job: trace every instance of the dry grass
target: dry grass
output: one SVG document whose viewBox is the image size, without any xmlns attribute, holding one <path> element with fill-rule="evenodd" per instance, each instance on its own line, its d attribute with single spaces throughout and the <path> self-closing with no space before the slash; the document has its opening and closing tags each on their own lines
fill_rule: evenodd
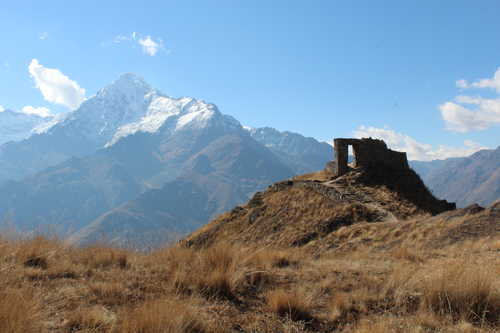
<svg viewBox="0 0 500 333">
<path fill-rule="evenodd" d="M 115 316 L 103 307 L 101 306 L 94 306 L 90 308 L 81 308 L 71 313 L 69 317 L 64 324 L 64 330 L 67 332 L 86 332 L 93 333 L 108 332 L 113 326 L 115 320 L 116 320 Z"/>
<path fill-rule="evenodd" d="M 321 170 L 316 172 L 300 175 L 293 177 L 294 180 L 308 180 L 323 181 L 327 181 L 333 178 L 334 175 L 330 172 L 326 170 Z"/>
<path fill-rule="evenodd" d="M 234 292 L 234 280 L 236 265 L 238 258 L 239 251 L 232 247 L 226 244 L 219 244 L 219 245 L 206 249 L 198 251 L 183 249 L 173 248 L 166 254 L 169 260 L 170 271 L 168 278 L 178 292 L 190 294 L 195 293 L 199 293 L 207 298 L 216 298 L 231 299 L 235 297 Z"/>
<path fill-rule="evenodd" d="M 267 304 L 269 310 L 281 317 L 284 317 L 294 321 L 310 321 L 312 318 L 311 312 L 312 302 L 309 296 L 302 290 L 292 291 L 288 291 L 284 289 L 271 290 L 266 296 Z"/>
<path fill-rule="evenodd" d="M 176 300 L 157 300 L 153 301 L 149 301 L 136 308 L 125 311 L 122 315 L 122 321 L 113 332 L 126 333 L 203 333 L 211 331 L 205 322 L 201 320 L 196 311 L 180 301 Z"/>
<path fill-rule="evenodd" d="M 81 251 L 76 255 L 76 259 L 86 266 L 96 269 L 106 269 L 112 267 L 117 267 L 122 269 L 126 269 L 128 265 L 128 253 L 123 250 L 115 249 L 103 246 L 93 246 Z"/>
<path fill-rule="evenodd" d="M 330 236 L 345 244 L 320 253 L 310 251 L 309 247 L 255 248 L 224 243 L 202 248 L 169 247 L 146 255 L 103 246 L 78 249 L 69 247 L 56 240 L 38 237 L 30 241 L 0 241 L 0 282 L 3 288 L 0 294 L 0 332 L 14 333 L 23 332 L 149 333 L 164 332 L 333 332 L 442 332 L 485 333 L 500 331 L 500 259 L 497 248 L 498 236 L 494 235 L 472 241 L 460 241 L 439 249 L 429 245 L 429 237 L 442 237 L 444 230 L 430 229 L 425 224 L 409 221 L 398 225 L 391 223 L 363 224 L 343 227 Z M 43 258 L 44 264 L 26 265 L 27 258 Z M 441 225 L 455 228 L 457 224 L 449 222 Z M 426 232 L 426 238 L 413 237 Z M 433 221 L 437 229 L 442 222 Z"/>
<path fill-rule="evenodd" d="M 460 320 L 477 323 L 483 326 L 485 323 L 498 324 L 500 319 L 500 286 L 498 283 L 498 272 L 493 271 L 491 267 L 486 267 L 473 263 L 462 260 L 461 261 L 450 264 L 434 272 L 422 282 L 421 290 L 423 294 L 423 306 L 439 315 L 445 316 L 449 315 L 455 319 Z"/>
<path fill-rule="evenodd" d="M 19 290 L 17 289 L 7 288 L 0 291 L 0 332 L 5 333 L 25 333 L 38 332 L 39 322 L 41 319 L 41 308 L 35 297 L 31 288 L 26 287 Z M 1 287 L 5 288 L 5 285 Z"/>
</svg>

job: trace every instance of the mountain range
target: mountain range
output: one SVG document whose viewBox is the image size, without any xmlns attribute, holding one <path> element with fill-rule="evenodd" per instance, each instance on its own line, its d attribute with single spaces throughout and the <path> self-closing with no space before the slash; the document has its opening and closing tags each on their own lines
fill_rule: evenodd
<svg viewBox="0 0 500 333">
<path fill-rule="evenodd" d="M 189 232 L 204 224 L 215 216 L 244 202 L 254 194 L 274 182 L 296 175 L 320 170 L 334 156 L 331 145 L 292 132 L 282 132 L 272 128 L 245 128 L 233 117 L 221 113 L 215 105 L 191 97 L 173 98 L 153 88 L 136 74 L 125 74 L 83 102 L 77 110 L 40 123 L 26 123 L 15 139 L 0 145 L 0 221 L 22 232 L 38 230 L 56 232 L 76 244 L 86 244 L 101 240 L 123 245 L 128 244 L 144 248 L 176 238 Z M 438 196 L 450 200 L 450 192 L 457 195 L 455 200 L 464 205 L 473 200 L 486 204 L 498 197 L 498 148 L 497 153 L 481 152 L 468 158 L 428 162 L 412 162 L 412 166 Z M 468 189 L 461 195 L 454 188 L 455 177 L 463 177 L 462 187 Z M 469 177 L 475 170 L 482 175 L 475 178 Z"/>
<path fill-rule="evenodd" d="M 51 230 L 81 244 L 98 239 L 114 240 L 121 243 L 144 238 L 144 232 L 152 235 L 185 233 L 206 222 L 213 216 L 247 200 L 252 194 L 273 182 L 306 171 L 314 171 L 323 166 L 332 154 L 331 146 L 296 134 L 279 132 L 272 129 L 246 130 L 232 117 L 221 113 L 215 105 L 191 98 L 171 98 L 152 88 L 141 78 L 132 74 L 126 74 L 87 100 L 77 109 L 25 140 L 0 145 L 1 184 L 0 189 L 0 219 L 20 231 Z M 301 152 L 301 147 L 309 144 L 315 147 Z M 274 141 L 266 143 L 265 136 L 272 136 Z"/>
<path fill-rule="evenodd" d="M 0 110 L 0 145 L 10 141 L 19 141 L 27 138 L 32 134 L 42 129 L 43 125 L 50 122 L 53 118 L 52 116 L 43 117 L 35 114 L 29 114 L 7 109 L 5 110 Z"/>
<path fill-rule="evenodd" d="M 412 166 L 420 175 L 429 188 L 435 195 L 457 203 L 457 207 L 464 207 L 473 203 L 477 203 L 484 206 L 488 205 L 500 198 L 500 146 L 499 148 L 488 150 L 482 150 L 467 157 L 457 158 L 451 158 L 446 160 L 423 163 L 413 162 Z"/>
</svg>

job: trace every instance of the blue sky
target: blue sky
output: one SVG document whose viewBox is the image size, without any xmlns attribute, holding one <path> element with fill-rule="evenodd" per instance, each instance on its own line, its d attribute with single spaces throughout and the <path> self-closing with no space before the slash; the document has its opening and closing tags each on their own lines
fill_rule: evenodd
<svg viewBox="0 0 500 333">
<path fill-rule="evenodd" d="M 500 1 L 494 1 L 298 1 L 88 1 L 80 2 L 54 1 L 11 1 L 0 4 L 0 104 L 4 108 L 66 112 L 126 71 L 142 75 L 153 86 L 174 97 L 191 96 L 215 103 L 223 113 L 231 114 L 247 126 L 268 126 L 297 132 L 323 140 L 341 137 L 370 135 L 383 138 L 395 149 L 408 150 L 411 159 L 428 159 L 465 155 L 483 147 L 496 148 L 500 143 L 500 71 L 495 75 L 500 65 Z M 51 73 L 64 82 L 40 84 L 40 76 Z"/>
</svg>

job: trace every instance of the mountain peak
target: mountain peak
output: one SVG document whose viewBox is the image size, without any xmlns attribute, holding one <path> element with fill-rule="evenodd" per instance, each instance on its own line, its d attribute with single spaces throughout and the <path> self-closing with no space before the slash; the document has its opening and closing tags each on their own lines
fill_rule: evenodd
<svg viewBox="0 0 500 333">
<path fill-rule="evenodd" d="M 126 73 L 119 76 L 120 77 L 109 85 L 102 89 L 98 92 L 98 96 L 104 97 L 105 96 L 113 96 L 118 95 L 131 96 L 144 96 L 151 92 L 155 91 L 142 77 L 136 74 L 132 73 Z"/>
<path fill-rule="evenodd" d="M 145 81 L 143 77 L 137 74 L 130 72 L 126 73 L 124 73 L 119 76 L 119 78 L 114 82 L 124 82 L 143 85 L 148 85 Z"/>
</svg>

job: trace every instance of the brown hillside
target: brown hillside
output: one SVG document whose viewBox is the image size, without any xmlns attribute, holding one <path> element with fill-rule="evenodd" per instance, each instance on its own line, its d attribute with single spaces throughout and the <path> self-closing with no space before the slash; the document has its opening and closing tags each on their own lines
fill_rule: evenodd
<svg viewBox="0 0 500 333">
<path fill-rule="evenodd" d="M 364 223 L 369 227 L 377 222 L 373 228 L 382 229 L 386 226 L 397 227 L 403 221 L 417 218 L 421 220 L 428 218 L 432 215 L 454 208 L 454 205 L 434 198 L 413 170 L 389 174 L 382 170 L 372 169 L 368 170 L 358 169 L 339 177 L 333 177 L 325 171 L 299 177 L 272 185 L 266 191 L 257 193 L 248 203 L 220 216 L 209 224 L 190 235 L 184 241 L 187 246 L 201 247 L 225 241 L 254 246 L 304 247 L 312 249 L 338 248 L 340 244 L 336 236 L 341 228 L 355 224 Z"/>
</svg>

